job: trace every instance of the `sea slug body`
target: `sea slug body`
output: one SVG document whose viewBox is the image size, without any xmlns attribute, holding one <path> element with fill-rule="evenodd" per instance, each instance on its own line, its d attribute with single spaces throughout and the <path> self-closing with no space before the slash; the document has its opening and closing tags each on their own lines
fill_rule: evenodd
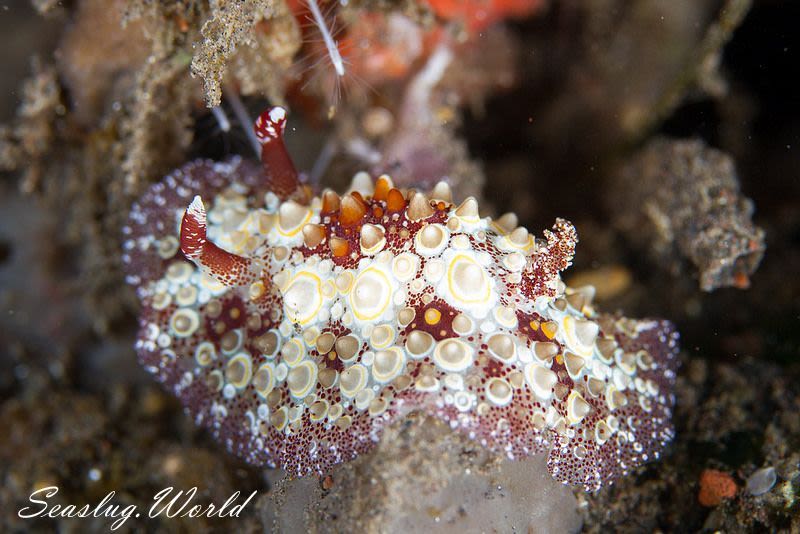
<svg viewBox="0 0 800 534">
<path fill-rule="evenodd" d="M 395 189 L 389 176 L 374 178 L 359 172 L 345 196 L 327 190 L 318 197 L 300 183 L 283 144 L 286 111 L 274 107 L 261 115 L 255 127 L 262 144 L 262 167 L 235 157 L 225 162 L 197 161 L 188 163 L 151 188 L 132 209 L 125 231 L 124 256 L 128 277 L 142 303 L 137 349 L 142 365 L 179 398 L 198 424 L 207 428 L 227 448 L 255 465 L 281 466 L 297 476 L 323 472 L 372 448 L 386 426 L 416 410 L 437 417 L 492 450 L 515 459 L 547 451 L 549 472 L 560 481 L 595 491 L 643 462 L 656 458 L 673 435 L 671 420 L 678 336 L 669 322 L 599 314 L 592 306 L 593 288 L 567 289 L 558 274 L 570 265 L 577 239 L 573 226 L 560 218 L 542 240 L 532 237 L 510 213 L 496 220 L 481 216 L 474 198 L 455 204 L 449 187 L 442 182 L 428 193 Z"/>
</svg>

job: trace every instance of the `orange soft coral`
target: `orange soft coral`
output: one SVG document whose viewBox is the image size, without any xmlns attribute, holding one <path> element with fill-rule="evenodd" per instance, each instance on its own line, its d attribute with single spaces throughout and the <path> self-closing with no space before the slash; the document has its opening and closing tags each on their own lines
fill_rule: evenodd
<svg viewBox="0 0 800 534">
<path fill-rule="evenodd" d="M 426 0 L 430 7 L 438 16 L 444 19 L 463 22 L 470 33 L 481 31 L 495 22 L 507 18 L 521 18 L 532 14 L 544 5 L 543 0 Z"/>
</svg>

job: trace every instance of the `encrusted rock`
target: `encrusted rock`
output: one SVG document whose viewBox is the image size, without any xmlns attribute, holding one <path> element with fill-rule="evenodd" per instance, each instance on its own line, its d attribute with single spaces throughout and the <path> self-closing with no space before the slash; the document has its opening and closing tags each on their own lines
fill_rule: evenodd
<svg viewBox="0 0 800 534">
<path fill-rule="evenodd" d="M 681 258 L 693 264 L 697 270 L 701 288 L 708 292 L 720 287 L 749 288 L 749 277 L 759 265 L 765 249 L 764 231 L 752 224 L 753 202 L 741 194 L 733 161 L 727 154 L 708 147 L 700 140 L 680 141 L 660 139 L 650 143 L 616 178 L 612 193 L 608 195 L 609 209 L 617 224 L 631 240 L 649 249 L 661 261 L 676 268 L 680 265 L 676 260 Z"/>
</svg>

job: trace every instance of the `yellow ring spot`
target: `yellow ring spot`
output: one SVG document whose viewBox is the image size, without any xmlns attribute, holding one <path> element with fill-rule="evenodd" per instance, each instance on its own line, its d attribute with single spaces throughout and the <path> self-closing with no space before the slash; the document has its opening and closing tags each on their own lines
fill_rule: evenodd
<svg viewBox="0 0 800 534">
<path fill-rule="evenodd" d="M 534 249 L 535 243 L 534 238 L 531 234 L 528 238 L 524 244 L 518 244 L 511 240 L 511 233 L 506 233 L 502 235 L 507 247 L 518 250 L 524 252 L 529 252 Z"/>
<path fill-rule="evenodd" d="M 216 359 L 216 351 L 214 345 L 210 342 L 203 342 L 198 345 L 195 352 L 195 359 L 198 364 L 203 367 L 208 366 L 212 361 Z"/>
<path fill-rule="evenodd" d="M 312 214 L 312 210 L 307 210 L 305 215 L 301 222 L 290 228 L 284 228 L 280 223 L 280 216 L 279 219 L 279 223 L 277 226 L 278 233 L 283 236 L 288 237 L 292 237 L 298 234 L 306 224 L 310 221 Z"/>
<path fill-rule="evenodd" d="M 392 327 L 388 325 L 381 325 L 374 328 L 370 336 L 370 343 L 374 348 L 381 349 L 387 347 L 395 340 L 396 334 L 396 330 Z"/>
<path fill-rule="evenodd" d="M 222 292 L 227 289 L 225 285 L 221 282 L 211 276 L 207 274 L 203 273 L 201 276 L 200 283 L 204 288 L 209 290 L 213 294 L 217 294 Z"/>
<path fill-rule="evenodd" d="M 505 236 L 510 233 L 508 229 L 499 224 L 496 220 L 492 220 L 489 224 L 490 229 L 500 236 Z"/>
<path fill-rule="evenodd" d="M 249 356 L 245 353 L 239 353 L 228 361 L 225 370 L 225 377 L 228 382 L 238 389 L 245 387 L 249 383 L 252 376 L 252 362 Z"/>
<path fill-rule="evenodd" d="M 342 294 L 347 294 L 351 289 L 353 284 L 354 278 L 353 273 L 349 271 L 345 271 L 338 275 L 335 281 L 335 286 L 338 291 Z"/>
<path fill-rule="evenodd" d="M 441 312 L 434 308 L 430 308 L 425 311 L 424 318 L 426 323 L 430 325 L 434 325 L 438 324 L 441 319 Z"/>
<path fill-rule="evenodd" d="M 179 260 L 170 264 L 166 272 L 166 278 L 172 282 L 181 284 L 188 281 L 193 271 L 193 267 L 185 261 Z"/>
<path fill-rule="evenodd" d="M 197 301 L 198 291 L 196 287 L 191 285 L 186 285 L 179 288 L 175 296 L 175 300 L 178 305 L 183 307 L 192 306 Z"/>
<path fill-rule="evenodd" d="M 392 272 L 397 279 L 403 282 L 410 280 L 415 274 L 417 270 L 419 261 L 416 256 L 410 253 L 402 253 L 394 258 L 392 262 Z"/>
<path fill-rule="evenodd" d="M 273 389 L 275 378 L 275 374 L 273 366 L 269 362 L 261 365 L 252 378 L 252 382 L 256 391 L 262 398 L 266 398 Z"/>
<path fill-rule="evenodd" d="M 446 371 L 458 372 L 463 371 L 472 365 L 473 361 L 473 348 L 465 343 L 455 338 L 449 338 L 439 343 L 434 350 L 433 360 L 436 365 Z"/>
<path fill-rule="evenodd" d="M 292 279 L 287 288 L 283 293 L 284 307 L 289 318 L 292 322 L 304 325 L 308 323 L 315 318 L 322 304 L 321 280 L 317 275 L 307 272 L 300 272 Z"/>
<path fill-rule="evenodd" d="M 541 324 L 542 331 L 548 339 L 553 339 L 557 333 L 558 327 L 557 323 L 553 321 L 548 321 Z"/>
<path fill-rule="evenodd" d="M 345 397 L 352 398 L 367 385 L 368 371 L 362 364 L 356 364 L 345 370 L 340 374 L 339 386 L 341 392 Z"/>
<path fill-rule="evenodd" d="M 391 285 L 389 279 L 380 269 L 370 268 L 359 274 L 354 283 L 350 296 L 350 305 L 354 315 L 360 320 L 365 321 L 374 320 L 380 317 L 387 308 L 391 300 Z"/>
<path fill-rule="evenodd" d="M 171 317 L 170 323 L 171 331 L 176 337 L 183 338 L 189 337 L 196 332 L 200 324 L 200 318 L 198 313 L 194 310 L 190 308 L 178 308 Z"/>
<path fill-rule="evenodd" d="M 372 366 L 372 375 L 375 380 L 380 383 L 387 383 L 400 375 L 404 368 L 405 364 L 405 355 L 403 350 L 397 347 L 392 347 L 387 350 L 382 350 L 377 352 Z"/>
<path fill-rule="evenodd" d="M 320 399 L 313 403 L 309 408 L 310 420 L 314 422 L 319 422 L 327 416 L 329 408 L 329 404 L 325 399 Z"/>
<path fill-rule="evenodd" d="M 283 431 L 286 426 L 287 426 L 289 417 L 288 414 L 288 409 L 286 406 L 282 406 L 282 407 L 271 415 L 270 421 L 275 428 L 279 431 Z"/>
<path fill-rule="evenodd" d="M 172 302 L 172 297 L 169 293 L 163 292 L 165 293 L 156 293 L 152 300 L 151 307 L 156 310 L 160 311 L 166 309 Z"/>
<path fill-rule="evenodd" d="M 483 268 L 472 258 L 463 254 L 455 257 L 450 263 L 448 270 L 448 286 L 451 293 L 455 298 L 464 303 L 471 304 L 476 304 L 488 301 L 491 291 L 488 278 Z"/>
<path fill-rule="evenodd" d="M 562 319 L 562 324 L 564 331 L 565 342 L 570 349 L 577 354 L 585 358 L 591 357 L 599 329 L 598 325 L 592 321 L 584 319 L 577 319 L 568 315 Z"/>
<path fill-rule="evenodd" d="M 301 362 L 305 355 L 306 351 L 302 342 L 298 338 L 293 338 L 284 344 L 281 350 L 282 360 L 288 367 L 295 367 Z"/>
<path fill-rule="evenodd" d="M 318 370 L 317 365 L 313 362 L 307 360 L 290 370 L 287 376 L 287 384 L 292 395 L 297 398 L 304 399 L 315 385 L 316 387 Z"/>
<path fill-rule="evenodd" d="M 486 396 L 494 405 L 502 407 L 510 403 L 513 395 L 513 391 L 511 386 L 505 379 L 494 377 L 489 379 L 485 387 Z"/>
</svg>

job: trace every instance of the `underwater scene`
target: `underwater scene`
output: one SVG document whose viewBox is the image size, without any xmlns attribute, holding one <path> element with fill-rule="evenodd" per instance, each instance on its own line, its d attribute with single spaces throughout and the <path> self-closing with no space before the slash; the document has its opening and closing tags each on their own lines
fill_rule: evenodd
<svg viewBox="0 0 800 534">
<path fill-rule="evenodd" d="M 784 0 L 0 0 L 0 375 L 0 532 L 539 533 L 800 532 L 800 4 Z"/>
</svg>

